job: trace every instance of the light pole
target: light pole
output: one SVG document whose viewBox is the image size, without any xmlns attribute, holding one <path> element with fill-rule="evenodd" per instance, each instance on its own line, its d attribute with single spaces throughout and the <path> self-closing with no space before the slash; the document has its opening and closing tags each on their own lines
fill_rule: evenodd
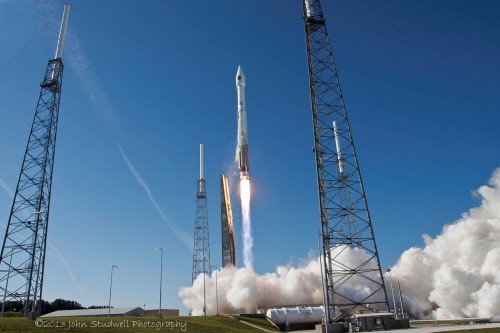
<svg viewBox="0 0 500 333">
<path fill-rule="evenodd" d="M 205 253 L 203 253 L 203 270 L 204 268 L 203 275 L 203 281 L 204 299 L 204 306 L 203 308 L 204 316 L 206 316 L 206 265 L 205 260 L 206 262 Z"/>
<path fill-rule="evenodd" d="M 395 300 L 393 286 L 391 272 L 391 268 L 387 268 L 386 271 L 389 274 L 391 287 L 392 296 L 394 307 L 394 312 L 397 317 L 397 313 Z"/>
<path fill-rule="evenodd" d="M 162 318 L 161 307 L 162 288 L 162 284 L 163 260 L 163 249 L 161 248 L 157 248 L 153 249 L 156 251 L 160 251 L 160 291 L 159 303 L 158 318 L 160 319 Z"/>
<path fill-rule="evenodd" d="M 398 282 L 399 295 L 400 299 L 401 315 L 401 319 L 405 319 L 404 309 L 401 290 L 400 284 L 398 279 L 397 283 Z"/>
<path fill-rule="evenodd" d="M 108 317 L 110 317 L 111 298 L 112 292 L 113 273 L 114 268 L 118 268 L 118 266 L 114 265 L 112 265 L 111 273 L 110 286 L 109 300 L 108 309 Z"/>
<path fill-rule="evenodd" d="M 326 280 L 324 279 L 323 266 L 321 258 L 322 254 L 321 250 L 320 243 L 322 236 L 321 232 L 318 231 L 318 249 L 319 261 L 321 273 L 321 277 L 323 296 L 323 300 L 325 315 L 325 332 L 328 333 L 328 326 L 329 322 L 330 314 L 329 304 L 327 304 L 327 291 L 325 287 L 325 284 Z M 325 259 L 323 256 L 323 263 Z"/>
<path fill-rule="evenodd" d="M 218 268 L 216 266 L 212 266 L 213 269 L 214 267 L 216 274 L 216 312 L 217 316 L 219 315 L 218 304 L 218 270 L 217 272 Z"/>
</svg>

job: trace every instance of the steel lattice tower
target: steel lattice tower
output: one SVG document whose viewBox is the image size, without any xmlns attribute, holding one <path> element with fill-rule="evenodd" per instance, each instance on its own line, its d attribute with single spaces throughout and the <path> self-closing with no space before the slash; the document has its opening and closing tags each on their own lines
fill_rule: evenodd
<svg viewBox="0 0 500 333">
<path fill-rule="evenodd" d="M 56 141 L 63 72 L 63 63 L 61 58 L 70 6 L 66 3 L 55 59 L 49 61 L 41 86 L 41 89 L 19 177 L 0 256 L 0 302 L 2 302 L 1 315 L 3 316 L 6 301 L 22 301 L 24 316 L 36 317 L 40 314 L 48 225 Z"/>
<path fill-rule="evenodd" d="M 208 215 L 207 206 L 206 183 L 203 176 L 203 145 L 200 143 L 200 178 L 197 183 L 196 207 L 195 218 L 194 240 L 193 257 L 192 282 L 193 282 L 199 274 L 203 273 L 206 275 L 211 275 L 211 268 L 210 253 L 209 238 Z"/>
<path fill-rule="evenodd" d="M 338 76 L 321 6 L 319 0 L 303 0 L 303 16 L 305 28 L 314 137 L 321 225 L 323 258 L 325 302 L 329 307 L 326 316 L 327 322 L 332 322 L 359 309 L 370 309 L 389 310 L 387 296 L 371 221 L 353 140 Z M 336 318 L 330 311 L 337 306 L 345 311 Z M 363 291 L 353 292 L 347 285 L 363 286 Z"/>
</svg>

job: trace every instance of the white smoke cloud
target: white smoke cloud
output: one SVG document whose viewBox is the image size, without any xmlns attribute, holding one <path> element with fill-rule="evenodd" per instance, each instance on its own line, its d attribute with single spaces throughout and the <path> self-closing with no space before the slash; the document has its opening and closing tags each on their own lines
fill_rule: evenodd
<svg viewBox="0 0 500 333">
<path fill-rule="evenodd" d="M 318 258 L 312 258 L 299 267 L 279 266 L 275 272 L 262 275 L 257 274 L 253 270 L 246 268 L 237 269 L 233 267 L 224 268 L 217 273 L 219 309 L 219 313 L 255 313 L 258 306 L 295 305 L 306 304 L 323 304 L 321 272 Z M 187 309 L 194 315 L 203 315 L 203 277 L 201 273 L 195 280 L 192 287 L 180 288 L 179 295 Z M 207 310 L 207 315 L 216 314 L 216 275 L 214 271 L 211 276 L 206 276 L 205 283 Z M 351 262 L 365 261 L 369 256 L 360 249 L 340 246 L 332 251 L 332 255 L 337 255 Z M 356 295 L 364 297 L 371 294 L 370 288 L 362 285 L 354 277 L 342 285 L 343 293 L 347 295 Z"/>
<path fill-rule="evenodd" d="M 219 313 L 255 313 L 257 306 L 284 304 L 309 303 L 322 303 L 321 283 L 319 265 L 318 261 L 310 261 L 307 265 L 298 268 L 278 267 L 276 272 L 260 275 L 247 268 L 241 268 L 227 267 L 212 273 L 212 276 L 206 276 L 206 292 L 207 314 L 211 315 L 216 314 L 216 273 L 218 290 Z M 179 295 L 182 299 L 183 303 L 193 316 L 203 315 L 203 274 L 200 274 L 195 280 L 192 287 L 180 288 Z"/>
<path fill-rule="evenodd" d="M 392 269 L 393 282 L 399 281 L 402 287 L 405 311 L 410 311 L 413 316 L 441 319 L 471 317 L 494 317 L 500 315 L 500 169 L 497 168 L 489 182 L 490 186 L 482 186 L 474 193 L 481 201 L 480 205 L 463 214 L 462 218 L 450 225 L 444 226 L 442 234 L 433 239 L 427 235 L 423 236 L 426 243 L 424 248 L 414 247 L 404 252 L 397 263 Z M 257 306 L 291 305 L 302 304 L 322 304 L 321 272 L 317 257 L 296 268 L 283 266 L 278 267 L 275 272 L 260 275 L 247 268 L 225 268 L 218 272 L 218 296 L 220 313 L 256 312 Z M 203 315 L 203 275 L 199 275 L 191 287 L 180 288 L 179 294 L 185 306 L 195 315 Z M 342 285 L 341 293 L 349 296 L 366 297 L 373 289 L 363 280 L 354 277 Z M 351 266 L 368 258 L 361 249 L 338 247 L 332 251 L 332 255 L 340 254 L 339 260 L 349 262 Z M 207 314 L 216 314 L 215 286 L 217 274 L 213 271 L 212 276 L 206 276 L 206 292 Z M 387 280 L 386 285 L 389 297 L 390 288 Z"/>
<path fill-rule="evenodd" d="M 462 317 L 487 317 L 500 315 L 500 169 L 496 169 L 489 181 L 490 186 L 481 186 L 474 194 L 482 201 L 479 206 L 471 209 L 453 224 L 444 226 L 442 234 L 433 239 L 427 235 L 423 236 L 426 244 L 424 248 L 412 248 L 404 252 L 392 272 L 394 278 L 400 281 L 409 310 L 416 316 L 443 319 Z"/>
</svg>

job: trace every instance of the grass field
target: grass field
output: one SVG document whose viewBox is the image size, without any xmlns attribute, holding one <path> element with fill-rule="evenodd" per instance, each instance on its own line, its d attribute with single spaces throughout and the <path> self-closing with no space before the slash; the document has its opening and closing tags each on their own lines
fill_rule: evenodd
<svg viewBox="0 0 500 333">
<path fill-rule="evenodd" d="M 65 332 L 78 333 L 113 332 L 127 333 L 178 332 L 203 333 L 213 333 L 224 332 L 245 333 L 258 332 L 262 333 L 262 331 L 240 322 L 238 318 L 272 331 L 276 330 L 264 319 L 236 317 L 232 318 L 221 316 L 213 316 L 211 317 L 171 317 L 165 318 L 161 321 L 155 318 L 131 317 L 91 317 L 87 318 L 79 317 L 67 317 L 39 319 L 38 321 L 34 321 L 23 318 L 0 318 L 0 332 L 5 333 L 22 333 L 26 332 L 41 333 Z"/>
<path fill-rule="evenodd" d="M 247 322 L 253 324 L 270 331 L 279 331 L 277 328 L 266 319 L 262 318 L 250 317 L 233 315 L 232 317 L 238 320 Z"/>
<path fill-rule="evenodd" d="M 266 319 L 235 316 L 231 317 L 221 316 L 212 316 L 210 317 L 171 317 L 165 318 L 161 321 L 151 317 L 91 317 L 87 318 L 79 317 L 74 317 L 68 318 L 64 317 L 42 319 L 38 321 L 34 321 L 23 318 L 0 318 L 0 333 L 48 333 L 59 332 L 84 333 L 107 332 L 139 333 L 170 332 L 211 333 L 262 333 L 263 331 L 239 322 L 245 321 L 258 326 L 268 331 L 278 331 Z M 457 331 L 447 331 L 447 333 L 500 333 L 500 328 L 488 328 L 486 324 L 483 329 L 476 329 Z M 412 327 L 422 327 L 422 325 L 412 325 Z M 407 332 L 411 333 L 411 329 Z"/>
</svg>

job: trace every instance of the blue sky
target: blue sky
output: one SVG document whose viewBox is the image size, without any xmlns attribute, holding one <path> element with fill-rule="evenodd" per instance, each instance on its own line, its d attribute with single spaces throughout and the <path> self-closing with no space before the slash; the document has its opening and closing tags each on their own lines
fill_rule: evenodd
<svg viewBox="0 0 500 333">
<path fill-rule="evenodd" d="M 296 265 L 316 251 L 319 222 L 305 46 L 300 1 L 158 1 L 87 1 L 74 1 L 63 59 L 65 67 L 56 157 L 44 291 L 44 299 L 64 298 L 78 301 L 84 305 L 107 304 L 111 264 L 119 265 L 114 275 L 113 306 L 158 306 L 159 254 L 151 249 L 163 246 L 165 270 L 163 306 L 183 309 L 176 291 L 191 282 L 192 253 L 167 224 L 192 237 L 193 231 L 199 143 L 204 143 L 212 264 L 220 266 L 220 173 L 233 173 L 236 138 L 236 101 L 235 74 L 239 64 L 245 70 L 252 196 L 255 270 L 260 273 L 272 272 L 277 265 Z M 477 203 L 470 193 L 486 182 L 494 168 L 499 167 L 500 81 L 500 4 L 496 1 L 322 1 L 353 133 L 383 267 L 393 265 L 404 250 L 423 244 L 421 234 L 438 235 L 444 224 L 452 222 Z M 0 223 L 6 224 L 12 201 L 6 188 L 14 191 L 47 59 L 53 57 L 64 1 L 0 0 L 0 162 Z M 238 251 L 241 255 L 241 220 L 237 196 L 232 196 Z M 151 193 L 151 198 L 137 179 L 138 174 Z"/>
</svg>

